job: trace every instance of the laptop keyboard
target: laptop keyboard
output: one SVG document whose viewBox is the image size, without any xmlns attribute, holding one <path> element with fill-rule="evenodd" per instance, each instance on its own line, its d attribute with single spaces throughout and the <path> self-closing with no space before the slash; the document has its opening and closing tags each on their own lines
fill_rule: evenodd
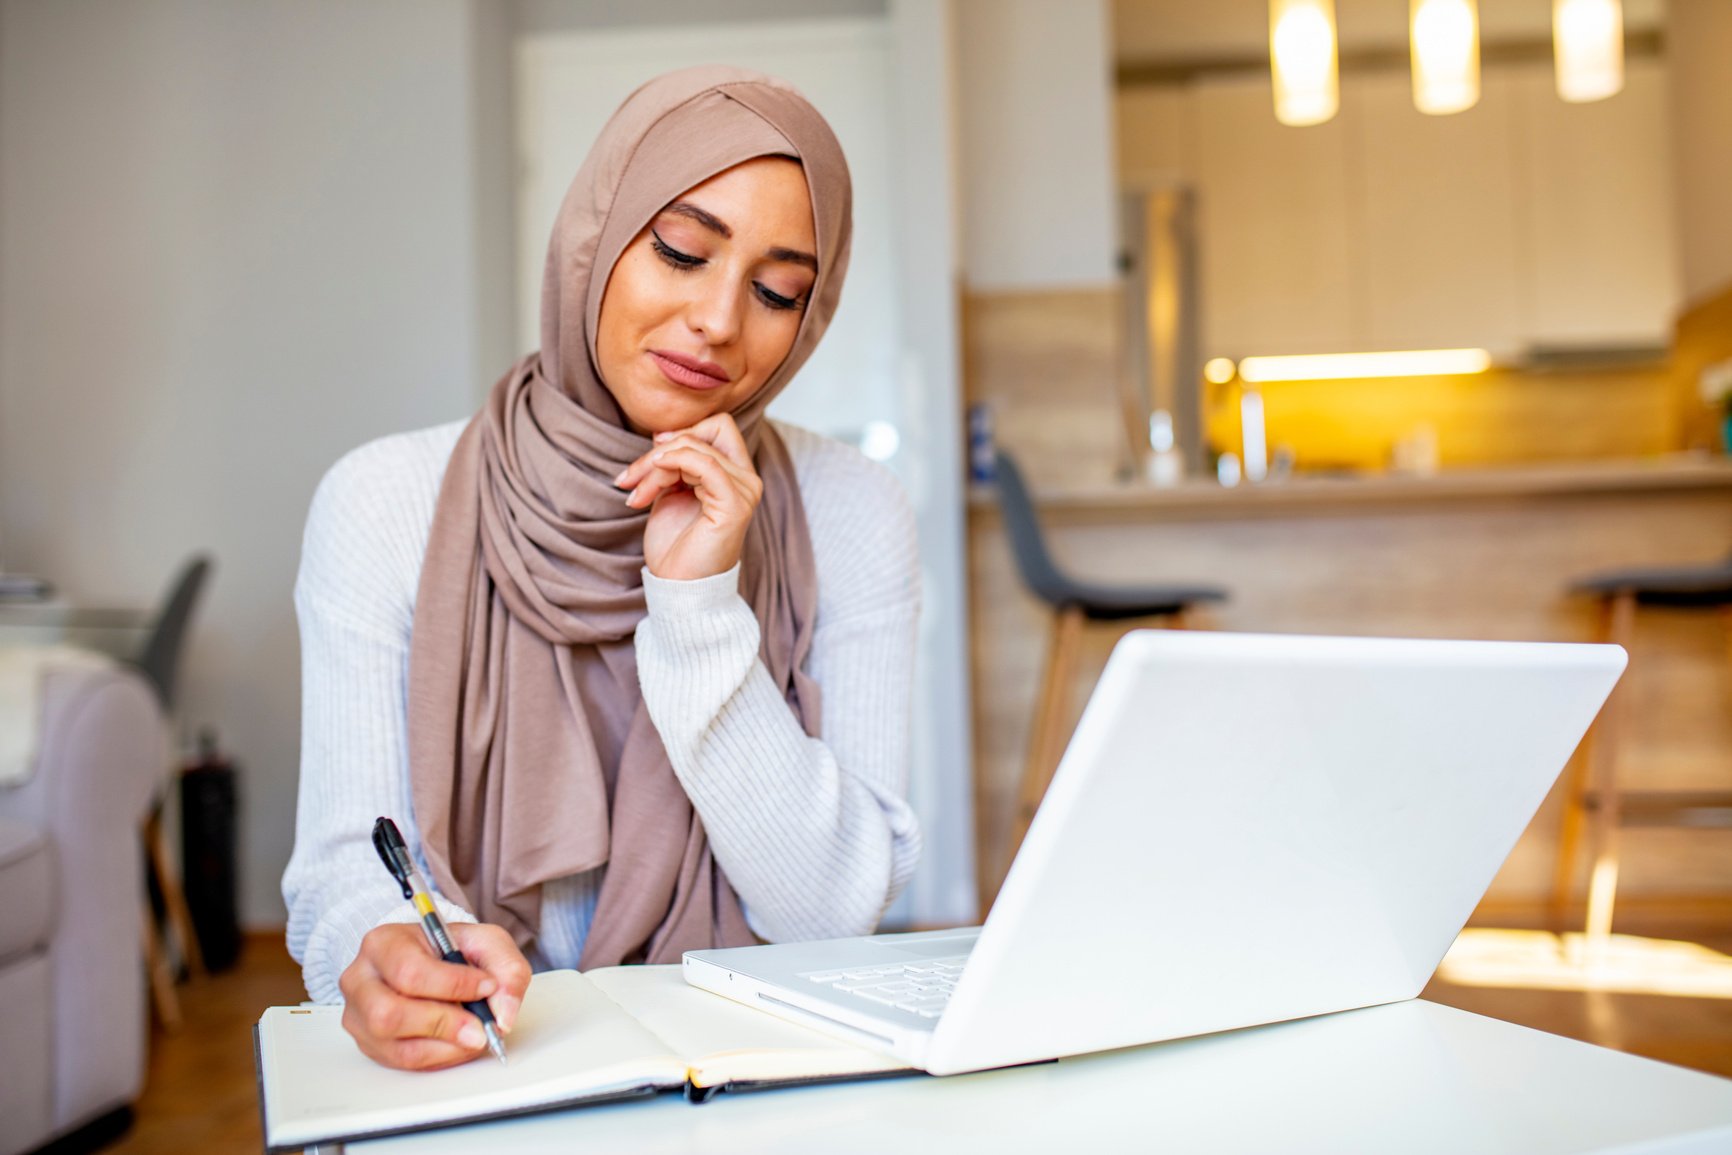
<svg viewBox="0 0 1732 1155">
<path fill-rule="evenodd" d="M 911 962 L 809 972 L 801 976 L 812 982 L 882 1005 L 892 1006 L 929 1019 L 937 1019 L 942 1013 L 968 956 L 950 957 Z"/>
</svg>

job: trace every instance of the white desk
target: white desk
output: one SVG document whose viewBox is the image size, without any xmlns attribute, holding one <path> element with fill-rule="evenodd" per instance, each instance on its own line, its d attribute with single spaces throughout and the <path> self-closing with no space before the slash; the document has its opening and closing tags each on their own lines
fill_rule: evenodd
<svg viewBox="0 0 1732 1155">
<path fill-rule="evenodd" d="M 1383 1007 L 1037 1066 L 941 1079 L 920 1077 L 725 1095 L 696 1107 L 674 1097 L 606 1105 L 350 1145 L 345 1155 L 517 1155 L 530 1152 L 751 1153 L 869 1152 L 873 1155 L 922 1155 L 927 1151 L 1077 1153 L 1100 1151 L 1410 1153 L 1732 1152 L 1732 1082 L 1416 1000 Z"/>
</svg>

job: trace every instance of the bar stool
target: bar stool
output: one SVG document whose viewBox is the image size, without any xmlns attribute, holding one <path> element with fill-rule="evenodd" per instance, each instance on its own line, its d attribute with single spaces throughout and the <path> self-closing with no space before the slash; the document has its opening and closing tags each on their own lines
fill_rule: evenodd
<svg viewBox="0 0 1732 1155">
<path fill-rule="evenodd" d="M 1626 825 L 1673 827 L 1732 827 L 1732 791 L 1621 791 L 1617 779 L 1618 742 L 1625 688 L 1617 686 L 1586 736 L 1570 771 L 1555 871 L 1553 906 L 1559 916 L 1569 900 L 1575 875 L 1575 862 L 1588 813 L 1593 815 L 1592 845 L 1593 863 L 1590 879 L 1585 932 L 1589 944 L 1604 944 L 1610 934 L 1618 871 L 1619 829 Z M 1719 610 L 1732 639 L 1732 556 L 1718 563 L 1698 566 L 1631 569 L 1590 575 L 1571 584 L 1571 592 L 1596 597 L 1601 611 L 1599 639 L 1630 648 L 1637 605 Z"/>
<path fill-rule="evenodd" d="M 1084 621 L 1118 621 L 1149 617 L 1163 618 L 1168 628 L 1186 628 L 1184 616 L 1198 604 L 1226 600 L 1226 589 L 1201 585 L 1102 585 L 1078 580 L 1063 572 L 1050 554 L 1021 471 L 1011 457 L 1001 450 L 996 456 L 996 482 L 1004 520 L 1020 576 L 1032 592 L 1053 610 L 1045 667 L 1033 719 L 1024 771 L 1019 785 L 1017 807 L 1005 870 L 1016 854 L 1055 771 L 1063 749 L 1062 723 Z"/>
<path fill-rule="evenodd" d="M 163 840 L 163 816 L 174 768 L 165 766 L 165 773 L 154 792 L 140 835 L 146 852 L 143 933 L 153 1009 L 166 1029 L 177 1030 L 182 1020 L 174 977 L 159 933 L 156 909 L 159 901 L 179 942 L 181 961 L 191 977 L 206 973 L 200 945 L 179 875 L 171 866 Z M 139 654 L 131 661 L 152 686 L 165 715 L 172 717 L 177 695 L 179 669 L 189 625 L 212 567 L 211 558 L 195 554 L 176 575 Z"/>
</svg>

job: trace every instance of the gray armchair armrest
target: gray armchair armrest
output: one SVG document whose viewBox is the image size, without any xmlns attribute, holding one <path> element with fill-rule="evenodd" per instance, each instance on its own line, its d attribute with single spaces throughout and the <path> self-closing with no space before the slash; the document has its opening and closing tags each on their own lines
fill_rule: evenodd
<svg viewBox="0 0 1732 1155">
<path fill-rule="evenodd" d="M 45 677 L 39 753 L 33 776 L 21 786 L 0 791 L 0 815 L 35 826 L 48 839 L 52 853 L 55 918 L 48 952 L 51 992 L 53 1129 L 58 1134 L 136 1097 L 143 1077 L 145 1016 L 141 937 L 143 929 L 140 827 L 151 797 L 165 777 L 169 754 L 166 722 L 145 679 L 129 666 L 110 669 L 52 671 Z"/>
</svg>

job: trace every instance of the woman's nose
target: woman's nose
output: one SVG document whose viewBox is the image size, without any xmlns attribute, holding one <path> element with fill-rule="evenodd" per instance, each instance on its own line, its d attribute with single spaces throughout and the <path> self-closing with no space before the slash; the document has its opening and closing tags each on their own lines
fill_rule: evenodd
<svg viewBox="0 0 1732 1155">
<path fill-rule="evenodd" d="M 703 335 L 708 343 L 714 345 L 728 344 L 738 337 L 742 322 L 741 315 L 745 301 L 742 289 L 736 285 L 713 282 L 700 287 L 688 304 L 687 313 L 688 325 L 695 331 Z"/>
</svg>

